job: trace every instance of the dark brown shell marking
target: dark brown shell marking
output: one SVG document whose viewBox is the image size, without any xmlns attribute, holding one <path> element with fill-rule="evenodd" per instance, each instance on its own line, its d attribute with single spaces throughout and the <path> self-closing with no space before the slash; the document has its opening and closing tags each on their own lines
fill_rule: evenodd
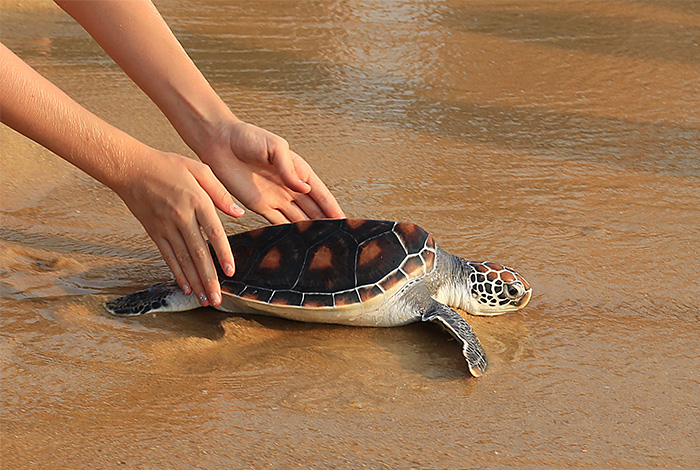
<svg viewBox="0 0 700 470">
<path fill-rule="evenodd" d="M 434 266 L 435 244 L 432 237 L 415 224 L 361 219 L 328 219 L 265 227 L 229 237 L 236 264 L 236 272 L 232 278 L 226 277 L 217 262 L 217 272 L 224 292 L 250 300 L 274 304 L 315 308 L 352 305 L 369 300 L 386 291 L 397 288 L 414 278 L 432 270 Z"/>
</svg>

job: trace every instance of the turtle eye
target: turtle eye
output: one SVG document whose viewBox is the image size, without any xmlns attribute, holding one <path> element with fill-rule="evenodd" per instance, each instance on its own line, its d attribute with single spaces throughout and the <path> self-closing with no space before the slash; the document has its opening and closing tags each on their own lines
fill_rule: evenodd
<svg viewBox="0 0 700 470">
<path fill-rule="evenodd" d="M 505 291 L 508 298 L 512 299 L 516 299 L 520 297 L 524 292 L 524 287 L 518 282 L 514 282 L 516 283 L 511 283 L 506 285 Z"/>
</svg>

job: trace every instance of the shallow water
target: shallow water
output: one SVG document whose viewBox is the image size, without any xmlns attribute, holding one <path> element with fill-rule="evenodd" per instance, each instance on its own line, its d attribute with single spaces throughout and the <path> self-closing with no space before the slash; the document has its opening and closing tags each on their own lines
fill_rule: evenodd
<svg viewBox="0 0 700 470">
<path fill-rule="evenodd" d="M 373 329 L 295 323 L 275 319 L 226 315 L 211 309 L 124 319 L 111 317 L 101 308 L 104 300 L 170 277 L 154 246 L 114 194 L 37 145 L 2 127 L 0 263 L 2 391 L 0 409 L 3 468 L 582 468 L 696 468 L 700 463 L 697 429 L 700 413 L 700 110 L 700 6 L 694 1 L 469 2 L 443 1 L 339 2 L 333 1 L 207 2 L 159 1 L 160 10 L 212 84 L 240 116 L 285 136 L 331 187 L 349 216 L 410 220 L 429 230 L 443 248 L 470 259 L 499 261 L 517 268 L 534 286 L 535 297 L 524 311 L 495 318 L 468 318 L 489 356 L 490 366 L 483 379 L 471 379 L 455 343 L 428 325 Z M 68 16 L 50 4 L 5 2 L 2 8 L 2 40 L 42 73 L 96 113 L 151 145 L 191 155 L 157 110 Z M 224 221 L 232 233 L 263 225 L 259 216 Z"/>
</svg>

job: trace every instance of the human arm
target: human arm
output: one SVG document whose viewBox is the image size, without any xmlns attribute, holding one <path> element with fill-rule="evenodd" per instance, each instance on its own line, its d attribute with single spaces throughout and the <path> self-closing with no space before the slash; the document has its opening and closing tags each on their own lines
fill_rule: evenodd
<svg viewBox="0 0 700 470">
<path fill-rule="evenodd" d="M 262 215 L 274 224 L 311 218 L 344 217 L 344 213 L 328 189 L 303 159 L 291 150 L 285 140 L 267 131 L 239 120 L 215 92 L 186 53 L 152 3 L 147 0 L 112 0 L 92 1 L 56 0 L 57 4 L 81 24 L 113 59 L 130 77 L 160 108 L 186 143 L 244 205 Z"/>
<path fill-rule="evenodd" d="M 54 152 L 115 191 L 139 220 L 158 247 L 180 286 L 188 293 L 194 290 L 203 305 L 220 303 L 220 289 L 211 257 L 199 227 L 207 234 L 223 266 L 233 266 L 233 256 L 215 207 L 232 216 L 242 216 L 242 210 L 235 207 L 232 197 L 205 164 L 174 154 L 157 151 L 113 127 L 85 109 L 40 75 L 0 43 L 0 118 L 2 122 Z"/>
</svg>

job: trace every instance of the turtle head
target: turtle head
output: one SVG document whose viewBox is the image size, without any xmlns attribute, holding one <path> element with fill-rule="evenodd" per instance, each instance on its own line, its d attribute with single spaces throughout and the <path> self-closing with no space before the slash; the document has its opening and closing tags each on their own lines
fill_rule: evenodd
<svg viewBox="0 0 700 470">
<path fill-rule="evenodd" d="M 527 305 L 532 295 L 532 290 L 528 282 L 514 270 L 500 264 L 489 262 L 478 262 L 468 261 L 466 264 L 468 268 L 467 285 L 467 297 L 464 301 L 464 307 L 470 314 L 491 316 L 521 309 Z"/>
</svg>

